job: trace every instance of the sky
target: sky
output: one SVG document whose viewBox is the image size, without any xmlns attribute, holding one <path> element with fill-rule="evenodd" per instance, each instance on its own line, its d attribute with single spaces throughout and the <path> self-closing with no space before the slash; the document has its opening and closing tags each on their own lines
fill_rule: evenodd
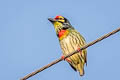
<svg viewBox="0 0 120 80">
<path fill-rule="evenodd" d="M 67 18 L 74 27 L 78 31 L 83 35 L 86 40 L 87 44 L 88 43 L 111 31 L 116 29 L 116 28 L 120 27 L 120 0 L 0 0 L 0 80 L 18 80 L 28 74 L 61 57 L 62 53 L 60 47 L 53 25 L 48 21 L 49 16 L 53 18 L 57 15 L 61 15 Z M 120 32 L 118 32 L 118 33 L 88 48 L 87 47 L 87 52 L 88 64 L 85 68 L 85 75 L 82 77 L 79 76 L 79 73 L 75 72 L 69 65 L 66 61 L 62 61 L 47 69 L 28 79 L 29 80 L 119 80 L 120 78 L 120 50 L 119 52 L 120 46 L 119 48 L 120 42 Z"/>
</svg>

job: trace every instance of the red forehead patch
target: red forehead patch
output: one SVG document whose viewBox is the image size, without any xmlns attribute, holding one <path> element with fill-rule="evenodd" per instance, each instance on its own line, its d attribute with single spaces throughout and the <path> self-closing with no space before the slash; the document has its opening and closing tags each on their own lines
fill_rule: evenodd
<svg viewBox="0 0 120 80">
<path fill-rule="evenodd" d="M 57 16 L 53 19 L 59 19 L 60 16 Z"/>
</svg>

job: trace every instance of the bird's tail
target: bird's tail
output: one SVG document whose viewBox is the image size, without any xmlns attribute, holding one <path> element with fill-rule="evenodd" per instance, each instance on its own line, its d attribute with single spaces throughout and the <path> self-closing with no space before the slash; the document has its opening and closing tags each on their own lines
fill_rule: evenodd
<svg viewBox="0 0 120 80">
<path fill-rule="evenodd" d="M 78 64 L 78 66 L 77 66 L 80 76 L 83 76 L 84 74 L 84 65 L 82 64 Z"/>
</svg>

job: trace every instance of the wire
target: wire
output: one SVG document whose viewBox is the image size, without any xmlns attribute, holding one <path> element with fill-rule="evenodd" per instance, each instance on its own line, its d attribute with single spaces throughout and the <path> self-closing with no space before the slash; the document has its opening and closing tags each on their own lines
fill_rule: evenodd
<svg viewBox="0 0 120 80">
<path fill-rule="evenodd" d="M 30 73 L 19 80 L 25 80 L 31 77 L 44 70 L 59 62 L 71 56 L 76 53 L 78 53 L 78 52 L 91 46 L 98 42 L 99 42 L 104 39 L 107 38 L 112 35 L 118 32 L 119 30 L 120 32 L 120 28 L 119 28 L 115 30 L 112 30 L 114 31 L 107 33 L 109 34 L 106 34 L 99 38 L 89 43 L 77 50 L 71 53 L 64 57 L 64 59 L 62 58 L 60 58 L 50 63 L 35 71 L 31 73 Z"/>
</svg>

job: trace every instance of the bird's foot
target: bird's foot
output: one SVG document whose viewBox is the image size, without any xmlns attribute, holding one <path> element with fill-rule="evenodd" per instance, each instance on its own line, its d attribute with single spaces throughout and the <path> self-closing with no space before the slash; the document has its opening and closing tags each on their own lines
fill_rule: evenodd
<svg viewBox="0 0 120 80">
<path fill-rule="evenodd" d="M 82 51 L 78 46 L 78 50 L 77 48 L 78 52 L 80 52 L 80 55 L 82 55 Z"/>
<path fill-rule="evenodd" d="M 66 60 L 64 56 L 61 56 L 62 59 L 68 61 L 66 62 L 71 62 L 70 59 L 66 58 Z"/>
</svg>

